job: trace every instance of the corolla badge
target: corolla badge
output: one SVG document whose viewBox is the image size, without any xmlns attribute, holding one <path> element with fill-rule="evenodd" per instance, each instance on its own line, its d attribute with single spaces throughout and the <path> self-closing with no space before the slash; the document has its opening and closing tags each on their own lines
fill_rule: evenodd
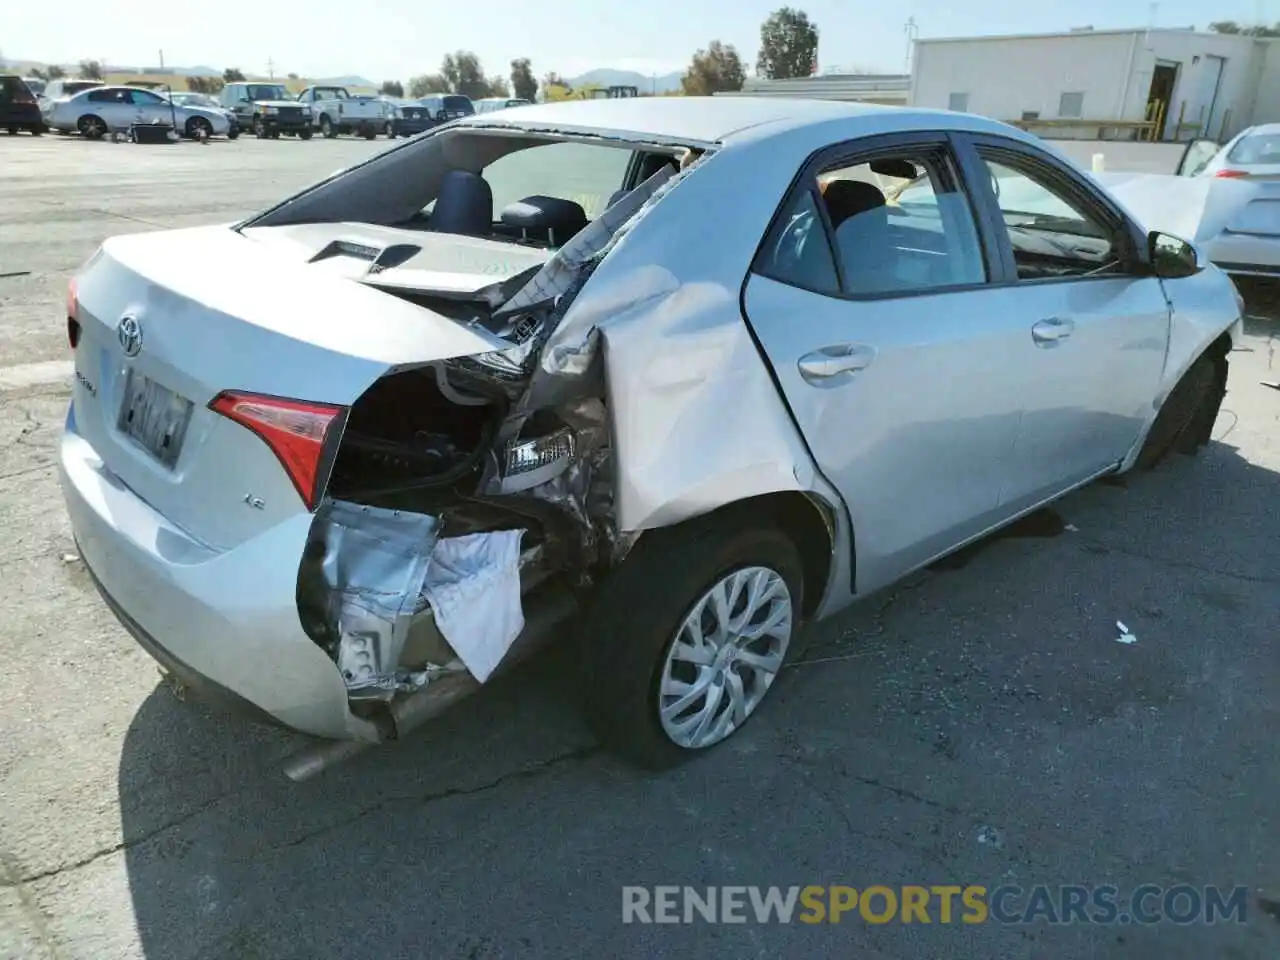
<svg viewBox="0 0 1280 960">
<path fill-rule="evenodd" d="M 142 331 L 140 323 L 133 315 L 125 315 L 120 321 L 117 333 L 119 341 L 124 353 L 128 357 L 134 357 L 140 352 L 142 345 Z"/>
</svg>

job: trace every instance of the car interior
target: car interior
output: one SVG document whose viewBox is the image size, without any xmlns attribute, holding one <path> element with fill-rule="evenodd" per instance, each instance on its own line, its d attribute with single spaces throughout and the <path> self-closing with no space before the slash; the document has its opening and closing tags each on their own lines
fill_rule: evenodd
<svg viewBox="0 0 1280 960">
<path fill-rule="evenodd" d="M 835 292 L 839 283 L 832 269 L 832 255 L 839 261 L 845 294 L 877 295 L 980 283 L 988 277 L 969 202 L 942 165 L 943 159 L 925 155 L 886 157 L 822 171 L 817 178 L 818 193 L 829 224 L 829 241 L 812 191 L 800 197 L 778 239 L 768 272 L 819 292 Z M 1109 230 L 1078 211 L 1071 203 L 1026 174 L 995 162 L 986 162 L 1021 280 L 1102 274 L 1123 265 Z"/>
<path fill-rule="evenodd" d="M 501 240 L 554 249 L 562 246 L 593 220 L 581 203 L 566 197 L 538 194 L 530 195 L 496 209 L 492 186 L 485 178 L 483 170 L 478 173 L 455 169 L 445 174 L 437 197 L 406 226 L 443 233 Z M 666 165 L 675 174 L 678 164 L 669 154 L 641 154 L 632 183 L 642 183 Z M 601 209 L 607 209 L 630 191 L 621 186 L 611 194 Z"/>
</svg>

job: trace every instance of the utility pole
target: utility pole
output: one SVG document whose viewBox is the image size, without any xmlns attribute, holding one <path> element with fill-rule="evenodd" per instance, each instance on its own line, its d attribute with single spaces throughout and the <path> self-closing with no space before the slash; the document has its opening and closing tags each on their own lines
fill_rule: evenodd
<svg viewBox="0 0 1280 960">
<path fill-rule="evenodd" d="M 163 49 L 159 49 L 159 64 L 162 74 L 164 67 L 164 56 Z"/>
<path fill-rule="evenodd" d="M 913 16 L 909 17 L 904 26 L 904 33 L 906 37 L 906 52 L 904 60 L 904 73 L 911 74 L 911 64 L 913 52 L 913 43 L 918 37 L 918 27 Z"/>
<path fill-rule="evenodd" d="M 267 64 L 268 68 L 269 78 L 274 80 L 274 61 L 269 57 Z"/>
</svg>

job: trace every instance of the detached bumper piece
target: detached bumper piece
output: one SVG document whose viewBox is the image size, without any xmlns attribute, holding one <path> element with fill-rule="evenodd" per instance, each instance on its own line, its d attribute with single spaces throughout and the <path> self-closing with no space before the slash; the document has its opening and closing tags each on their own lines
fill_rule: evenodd
<svg viewBox="0 0 1280 960">
<path fill-rule="evenodd" d="M 318 562 L 325 592 L 323 633 L 333 642 L 332 652 L 352 701 L 391 701 L 397 694 L 412 693 L 449 673 L 465 673 L 482 683 L 491 676 L 525 626 L 522 604 L 520 529 L 495 531 L 450 538 L 438 537 L 438 520 L 428 515 L 332 500 L 320 509 L 307 554 Z"/>
</svg>

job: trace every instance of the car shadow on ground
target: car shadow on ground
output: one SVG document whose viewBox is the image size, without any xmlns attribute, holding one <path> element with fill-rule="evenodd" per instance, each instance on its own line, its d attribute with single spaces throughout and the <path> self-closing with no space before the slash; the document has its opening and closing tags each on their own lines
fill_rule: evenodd
<svg viewBox="0 0 1280 960">
<path fill-rule="evenodd" d="M 855 926 L 818 940 L 794 927 L 621 927 L 620 888 L 625 883 L 791 883 L 857 866 L 906 882 L 928 870 L 942 883 L 975 872 L 976 847 L 953 847 L 925 835 L 969 827 L 964 810 L 912 794 L 946 787 L 946 773 L 892 797 L 876 790 L 900 766 L 943 764 L 937 742 L 921 743 L 917 718 L 887 708 L 886 685 L 909 686 L 920 663 L 948 656 L 954 639 L 935 633 L 929 608 L 952 603 L 950 577 L 1007 583 L 1125 555 L 1237 577 L 1275 577 L 1280 564 L 1275 522 L 1280 475 L 1248 462 L 1233 449 L 1226 410 L 1214 443 L 1198 462 L 1180 458 L 1119 488 L 1094 485 L 1060 503 L 1060 512 L 1092 534 L 1042 515 L 1020 531 L 1053 543 L 994 543 L 953 572 L 931 573 L 897 604 L 895 616 L 918 619 L 909 640 L 887 655 L 848 665 L 834 694 L 825 687 L 842 664 L 793 670 L 764 714 L 725 748 L 658 778 L 627 770 L 600 754 L 575 713 L 574 661 L 566 645 L 545 654 L 402 742 L 375 749 L 302 785 L 285 781 L 279 766 L 302 739 L 178 700 L 161 686 L 144 702 L 127 733 L 119 769 L 119 795 L 128 877 L 140 941 L 149 960 L 353 957 L 654 956 L 673 951 L 696 955 L 847 955 L 852 935 L 861 956 L 944 954 L 950 956 L 1029 955 L 1035 935 L 984 928 L 965 933 Z M 1151 930 L 1127 934 L 1075 928 L 1051 955 L 1129 956 L 1262 956 L 1257 931 Z M 946 737 L 953 743 L 980 740 L 1006 724 L 1058 723 L 1058 704 L 1021 703 L 1033 715 L 1001 721 L 1012 705 L 961 677 L 943 699 L 981 703 L 977 713 L 956 719 Z M 1043 833 L 1045 849 L 1019 854 L 1048 863 L 1056 856 L 1101 857 L 1125 838 L 1089 836 L 1089 818 L 1064 797 L 1064 808 L 1033 815 L 1081 818 L 1067 836 Z M 807 660 L 840 659 L 852 633 L 871 635 L 874 601 L 814 628 Z M 1067 652 L 1055 665 L 1065 707 L 1104 715 L 1083 684 L 1092 664 Z M 983 778 L 955 789 L 978 806 L 1036 804 L 1024 782 Z M 862 804 L 857 789 L 879 798 L 849 819 L 824 800 L 823 778 L 851 765 L 859 775 L 839 788 L 845 804 Z M 1022 654 L 989 634 L 965 676 L 998 675 L 998 661 Z M 832 772 L 798 749 L 794 739 L 830 745 Z M 1162 838 L 1159 824 L 1144 824 L 1150 843 L 1182 844 L 1181 822 Z M 1254 812 L 1227 798 L 1224 810 L 1246 819 Z M 1036 551 L 1056 551 L 1049 573 L 1035 559 Z M 1213 600 L 1231 617 L 1229 589 Z M 817 705 L 830 696 L 842 698 L 830 713 Z"/>
</svg>

